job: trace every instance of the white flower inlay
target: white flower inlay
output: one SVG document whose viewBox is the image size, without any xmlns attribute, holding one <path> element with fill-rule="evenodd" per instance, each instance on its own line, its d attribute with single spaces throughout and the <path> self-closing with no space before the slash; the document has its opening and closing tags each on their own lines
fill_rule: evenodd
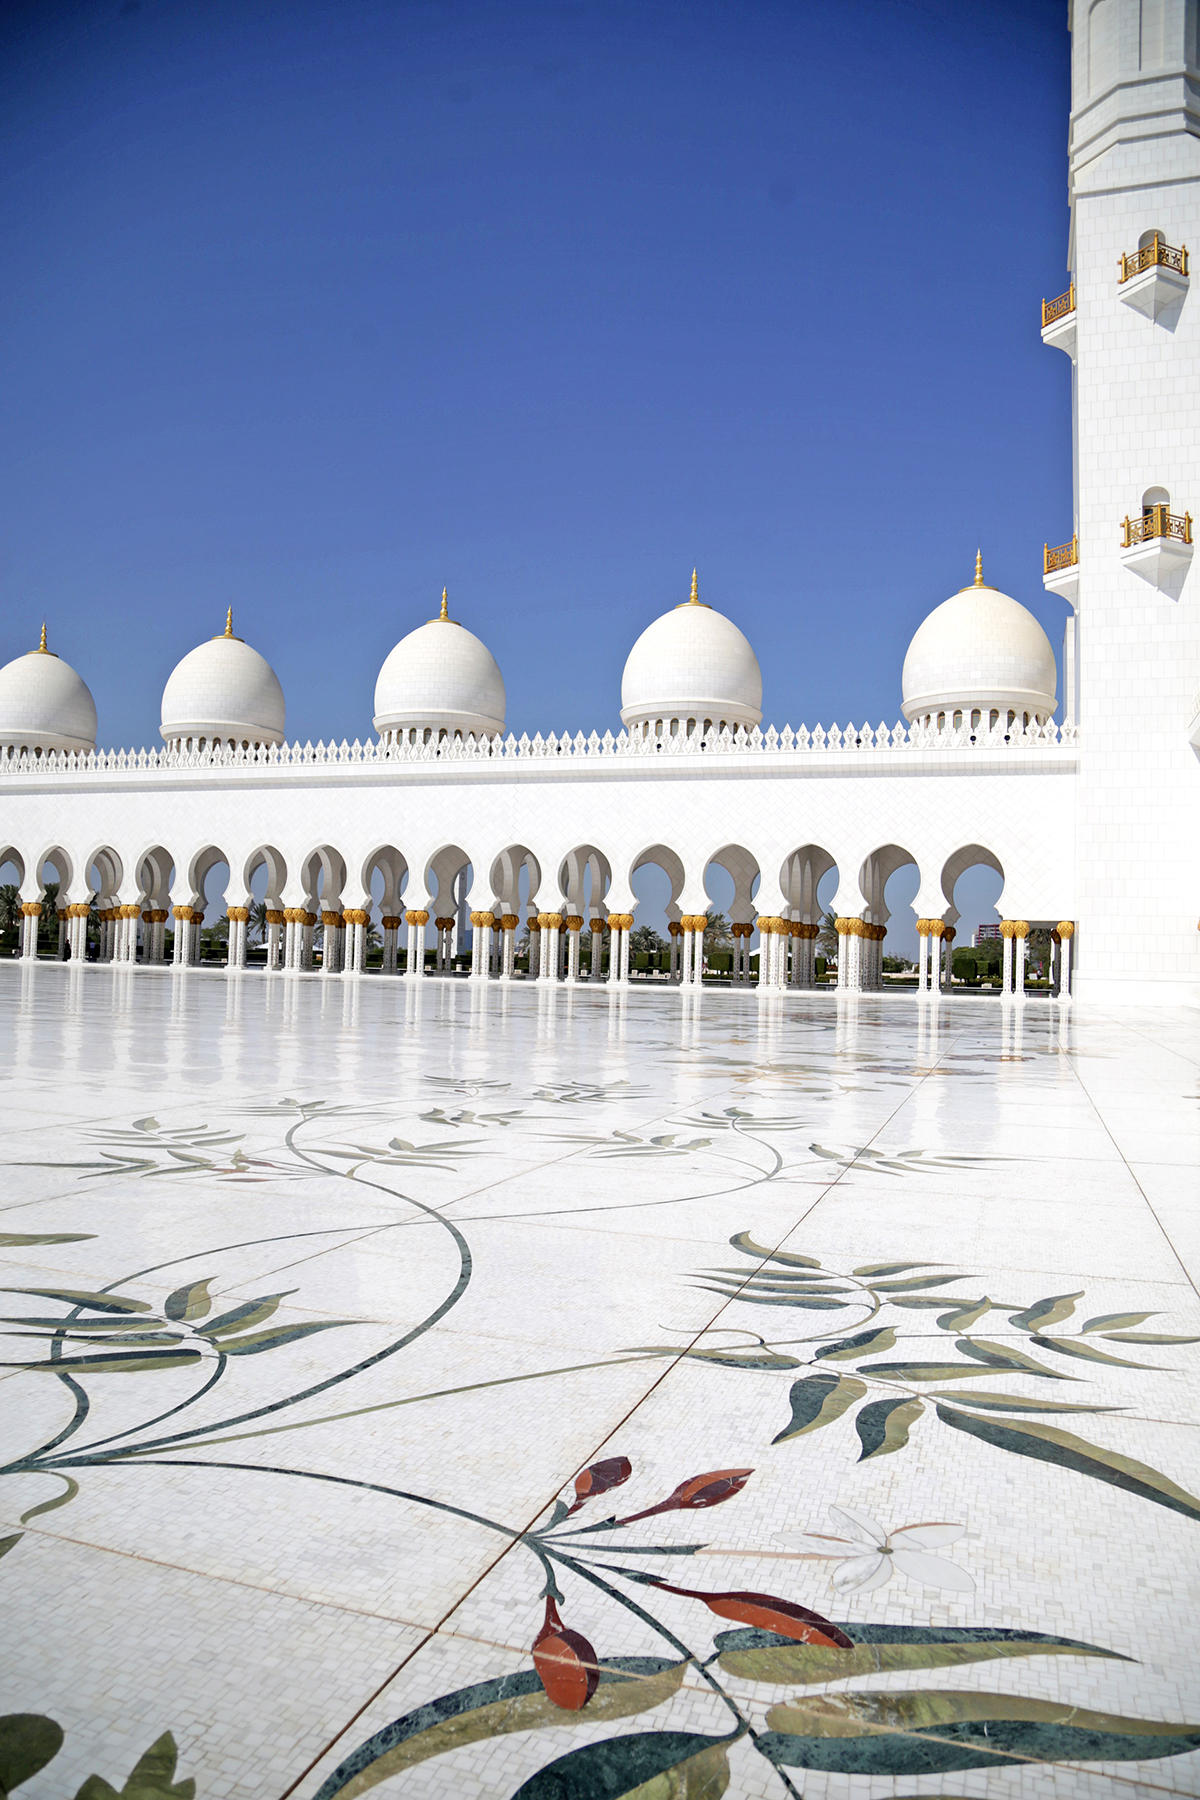
<svg viewBox="0 0 1200 1800">
<path fill-rule="evenodd" d="M 839 1593 L 871 1591 L 887 1583 L 895 1571 L 923 1585 L 956 1592 L 974 1589 L 974 1579 L 950 1559 L 931 1553 L 961 1538 L 966 1528 L 961 1524 L 943 1521 L 920 1521 L 887 1532 L 870 1516 L 844 1507 L 830 1506 L 831 1516 L 845 1536 L 810 1532 L 781 1534 L 780 1542 L 835 1544 L 837 1549 L 807 1551 L 808 1556 L 836 1561 L 831 1583 Z"/>
</svg>

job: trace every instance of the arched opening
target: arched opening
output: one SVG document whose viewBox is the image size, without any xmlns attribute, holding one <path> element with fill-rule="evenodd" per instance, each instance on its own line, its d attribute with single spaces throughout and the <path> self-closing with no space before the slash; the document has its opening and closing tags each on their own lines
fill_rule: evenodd
<svg viewBox="0 0 1200 1800">
<path fill-rule="evenodd" d="M 360 879 L 364 900 L 369 901 L 370 924 L 364 930 L 363 967 L 385 966 L 390 973 L 398 968 L 401 954 L 399 947 L 403 909 L 403 893 L 409 874 L 407 861 L 395 845 L 381 845 L 368 855 L 361 868 Z"/>
<path fill-rule="evenodd" d="M 629 936 L 629 964 L 631 976 L 670 978 L 671 956 L 669 924 L 679 922 L 680 910 L 677 903 L 685 882 L 685 870 L 682 861 L 676 852 L 660 843 L 646 848 L 632 863 L 629 880 L 635 899 L 634 924 Z"/>
<path fill-rule="evenodd" d="M 208 845 L 191 858 L 188 875 L 189 905 L 202 915 L 197 940 L 197 960 L 201 962 L 226 962 L 228 950 L 227 892 L 230 881 L 230 866 L 226 855 L 218 846 Z"/>
<path fill-rule="evenodd" d="M 1149 228 L 1140 233 L 1138 241 L 1139 250 L 1151 249 L 1161 242 L 1165 241 L 1164 234 L 1157 228 Z"/>
<path fill-rule="evenodd" d="M 119 892 L 124 873 L 122 859 L 111 846 L 102 846 L 93 852 L 86 860 L 86 881 L 92 901 L 86 927 L 86 954 L 102 961 L 112 960 L 116 942 L 116 909 L 119 903 Z"/>
<path fill-rule="evenodd" d="M 37 950 L 39 955 L 65 959 L 68 954 L 67 907 L 72 904 L 72 861 L 61 847 L 53 846 L 41 854 L 37 864 L 37 899 L 42 907 L 37 930 Z"/>
<path fill-rule="evenodd" d="M 562 948 L 562 972 L 570 979 L 601 977 L 604 972 L 604 931 L 592 929 L 607 917 L 607 895 L 611 885 L 611 864 L 594 844 L 581 844 L 569 851 L 560 866 L 558 879 L 564 917 L 581 920 L 578 941 L 572 945 L 569 928 L 565 933 Z"/>
<path fill-rule="evenodd" d="M 538 970 L 530 967 L 531 941 L 537 934 L 529 929 L 529 917 L 537 912 L 536 901 L 541 884 L 541 868 L 531 850 L 523 844 L 513 844 L 501 851 L 493 861 L 490 872 L 490 884 L 493 897 L 493 911 L 499 919 L 516 918 L 512 941 L 505 944 L 503 927 L 492 935 L 496 954 L 508 974 L 518 971 L 533 976 Z"/>
<path fill-rule="evenodd" d="M 920 886 L 920 873 L 913 854 L 900 845 L 888 844 L 873 851 L 864 861 L 859 873 L 859 886 L 867 902 L 863 917 L 870 933 L 861 941 L 862 985 L 869 989 L 880 989 L 891 978 L 913 977 L 919 945 L 913 904 Z"/>
<path fill-rule="evenodd" d="M 755 915 L 754 897 L 760 884 L 761 872 L 758 860 L 745 846 L 730 843 L 714 851 L 705 865 L 703 880 L 705 892 L 711 904 L 705 911 L 708 921 L 703 934 L 703 972 L 718 981 L 739 984 L 749 981 L 752 968 L 752 940 Z"/>
<path fill-rule="evenodd" d="M 426 890 L 433 898 L 431 923 L 434 927 L 434 950 L 425 952 L 428 963 L 431 953 L 434 972 L 441 974 L 467 973 L 469 961 L 469 897 L 474 871 L 467 854 L 459 845 L 444 845 L 430 860 L 425 873 Z"/>
<path fill-rule="evenodd" d="M 22 892 L 25 870 L 24 860 L 13 845 L 0 846 L 0 954 L 15 956 L 20 949 Z"/>
<path fill-rule="evenodd" d="M 792 947 L 792 985 L 818 985 L 832 978 L 837 964 L 840 940 L 835 928 L 832 904 L 840 883 L 840 871 L 832 854 L 822 845 L 807 843 L 790 852 L 784 861 L 780 874 L 780 884 L 788 905 L 789 922 L 804 927 Z"/>
<path fill-rule="evenodd" d="M 320 845 L 302 863 L 301 874 L 305 909 L 316 916 L 317 922 L 313 932 L 313 946 L 320 950 L 323 968 L 335 973 L 340 964 L 337 960 L 342 944 L 342 928 L 340 923 L 347 875 L 345 860 L 337 850 L 327 845 Z"/>
<path fill-rule="evenodd" d="M 287 880 L 287 866 L 282 854 L 273 846 L 265 844 L 256 847 L 245 860 L 242 871 L 243 902 L 249 913 L 246 932 L 247 962 L 277 966 L 281 952 L 284 902 L 283 898 Z"/>
<path fill-rule="evenodd" d="M 1005 879 L 1002 865 L 994 852 L 978 844 L 967 845 L 956 851 L 945 863 L 941 877 L 941 886 L 956 935 L 950 947 L 949 974 L 954 986 L 985 991 L 1001 987 L 1003 951 L 998 905 Z"/>
</svg>

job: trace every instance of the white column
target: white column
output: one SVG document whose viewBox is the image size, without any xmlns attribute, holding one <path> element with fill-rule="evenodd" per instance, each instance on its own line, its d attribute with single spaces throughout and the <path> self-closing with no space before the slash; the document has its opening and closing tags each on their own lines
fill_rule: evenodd
<svg viewBox="0 0 1200 1800">
<path fill-rule="evenodd" d="M 407 939 L 407 961 L 406 978 L 419 979 L 425 973 L 425 936 L 429 915 L 426 909 L 408 909 L 404 916 L 408 928 Z"/>
<path fill-rule="evenodd" d="M 1013 976 L 1014 970 L 1013 939 L 1010 931 L 1004 931 L 1004 924 L 1010 923 L 1006 920 L 1002 925 L 1002 997 L 1011 997 L 1013 993 Z"/>
<path fill-rule="evenodd" d="M 266 964 L 268 971 L 278 972 L 282 965 L 283 959 L 284 915 L 281 909 L 273 908 L 266 911 Z"/>
<path fill-rule="evenodd" d="M 583 923 L 582 915 L 567 915 L 565 922 L 566 936 L 566 981 L 571 984 L 577 984 L 580 979 L 580 940 Z"/>
<path fill-rule="evenodd" d="M 632 919 L 631 915 L 611 913 L 608 917 L 610 936 L 609 963 L 609 985 L 620 986 L 626 977 L 624 972 L 627 956 L 627 930 L 626 921 Z"/>
<path fill-rule="evenodd" d="M 1060 935 L 1060 971 L 1058 993 L 1060 999 L 1067 1000 L 1071 998 L 1072 943 L 1074 932 L 1074 923 L 1069 921 L 1060 921 L 1058 928 Z"/>
<path fill-rule="evenodd" d="M 598 916 L 590 918 L 591 952 L 590 981 L 600 981 L 603 976 L 603 943 L 604 919 Z"/>
<path fill-rule="evenodd" d="M 344 948 L 344 920 L 341 910 L 324 909 L 320 915 L 323 928 L 323 948 L 322 973 L 331 975 L 341 973 L 343 968 Z"/>
<path fill-rule="evenodd" d="M 500 921 L 501 933 L 500 979 L 505 982 L 512 982 L 515 973 L 516 931 L 519 920 L 517 914 L 503 914 Z"/>
<path fill-rule="evenodd" d="M 929 988 L 932 993 L 936 994 L 941 992 L 942 956 L 941 934 L 935 928 L 941 921 L 932 921 L 935 929 L 931 930 L 928 941 L 929 967 Z"/>
<path fill-rule="evenodd" d="M 346 972 L 356 974 L 365 973 L 366 942 L 371 914 L 367 908 L 355 908 L 344 912 L 345 927 L 344 964 Z"/>
<path fill-rule="evenodd" d="M 850 988 L 851 938 L 849 932 L 839 929 L 844 925 L 848 925 L 851 921 L 839 919 L 837 922 L 839 927 L 838 944 L 838 966 L 837 985 L 840 992 Z"/>
<path fill-rule="evenodd" d="M 472 929 L 471 980 L 486 981 L 489 974 L 491 955 L 491 940 L 494 917 L 491 911 L 476 910 L 471 912 L 470 917 Z"/>
<path fill-rule="evenodd" d="M 1020 921 L 1012 939 L 1014 967 L 1014 997 L 1019 1000 L 1025 1000 L 1025 983 L 1027 959 L 1027 942 L 1028 926 L 1026 922 Z"/>
<path fill-rule="evenodd" d="M 625 915 L 626 921 L 621 930 L 621 950 L 620 963 L 622 984 L 628 985 L 630 978 L 630 967 L 632 915 Z"/>
<path fill-rule="evenodd" d="M 928 979 L 929 948 L 928 921 L 919 918 L 916 923 L 919 943 L 918 968 L 918 992 L 922 994 L 927 993 L 929 984 Z"/>
<path fill-rule="evenodd" d="M 704 928 L 700 921 L 701 916 L 697 915 L 697 925 L 693 933 L 693 986 L 702 987 L 703 983 L 704 959 Z"/>
<path fill-rule="evenodd" d="M 227 966 L 231 968 L 244 968 L 246 964 L 247 940 L 247 930 L 249 915 L 249 907 L 231 907 L 227 909 L 228 927 Z"/>
<path fill-rule="evenodd" d="M 20 956 L 22 960 L 35 960 L 37 955 L 37 934 L 42 907 L 39 901 L 22 902 L 21 909 L 22 920 L 20 942 Z"/>
<path fill-rule="evenodd" d="M 403 921 L 401 915 L 384 915 L 381 919 L 382 941 L 382 972 L 393 974 L 397 972 L 399 948 L 399 929 Z"/>
</svg>

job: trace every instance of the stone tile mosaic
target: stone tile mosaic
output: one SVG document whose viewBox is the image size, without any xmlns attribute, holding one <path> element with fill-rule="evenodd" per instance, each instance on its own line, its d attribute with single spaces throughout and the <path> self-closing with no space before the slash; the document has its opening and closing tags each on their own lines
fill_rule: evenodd
<svg viewBox="0 0 1200 1800">
<path fill-rule="evenodd" d="M 1200 1794 L 1200 1645 L 1194 1603 L 1200 1523 L 1200 1247 L 1196 1219 L 1200 1065 L 1194 1021 L 953 998 L 920 1010 L 913 998 L 479 990 L 464 983 L 248 979 L 0 968 L 0 1474 L 0 1786 L 31 1800 L 519 1796 L 521 1800 L 693 1800 L 794 1794 L 841 1800 Z"/>
</svg>

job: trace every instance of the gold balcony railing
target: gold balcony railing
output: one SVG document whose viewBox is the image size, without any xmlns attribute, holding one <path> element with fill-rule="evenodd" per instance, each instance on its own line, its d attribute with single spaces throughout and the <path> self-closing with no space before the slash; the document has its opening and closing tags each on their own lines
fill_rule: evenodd
<svg viewBox="0 0 1200 1800">
<path fill-rule="evenodd" d="M 1155 232 L 1151 242 L 1141 247 L 1131 255 L 1122 254 L 1120 261 L 1120 284 L 1124 283 L 1132 277 L 1156 266 L 1166 267 L 1185 277 L 1189 275 L 1187 246 L 1177 248 L 1169 245 Z"/>
<path fill-rule="evenodd" d="M 1076 304 L 1074 283 L 1072 283 L 1067 292 L 1051 300 L 1042 300 L 1042 328 L 1045 329 L 1074 311 Z"/>
<path fill-rule="evenodd" d="M 1123 547 L 1127 548 L 1157 539 L 1170 539 L 1190 545 L 1192 541 L 1192 518 L 1190 514 L 1176 515 L 1170 513 L 1166 505 L 1157 504 L 1145 508 L 1141 515 L 1133 518 L 1126 517 L 1123 522 Z"/>
<path fill-rule="evenodd" d="M 1048 575 L 1072 567 L 1078 563 L 1078 537 L 1074 536 L 1070 541 L 1062 545 L 1052 547 L 1047 544 L 1044 548 L 1044 573 Z"/>
</svg>

